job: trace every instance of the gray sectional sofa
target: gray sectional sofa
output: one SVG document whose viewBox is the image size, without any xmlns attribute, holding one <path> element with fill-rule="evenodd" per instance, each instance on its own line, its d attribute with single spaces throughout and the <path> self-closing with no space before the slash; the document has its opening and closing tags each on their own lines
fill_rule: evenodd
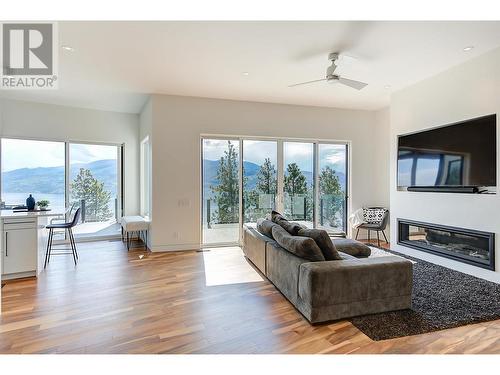
<svg viewBox="0 0 500 375">
<path fill-rule="evenodd" d="M 340 255 L 341 260 L 329 260 L 311 261 L 298 256 L 282 247 L 272 238 L 259 232 L 256 227 L 244 226 L 243 250 L 245 255 L 311 323 L 318 323 L 360 315 L 411 308 L 412 280 L 413 273 L 411 262 L 400 257 L 392 256 L 369 258 L 364 252 L 354 254 L 365 258 L 357 258 L 342 251 L 352 252 L 358 243 L 352 240 L 342 239 L 333 241 Z"/>
</svg>

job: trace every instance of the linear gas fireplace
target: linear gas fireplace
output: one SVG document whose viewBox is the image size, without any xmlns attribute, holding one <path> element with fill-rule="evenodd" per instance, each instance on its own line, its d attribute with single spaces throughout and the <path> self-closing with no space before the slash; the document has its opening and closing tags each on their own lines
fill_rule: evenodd
<svg viewBox="0 0 500 375">
<path fill-rule="evenodd" d="M 398 244 L 424 251 L 487 269 L 491 270 L 495 270 L 495 237 L 494 233 L 473 230 L 407 220 L 405 219 L 398 219 Z"/>
</svg>

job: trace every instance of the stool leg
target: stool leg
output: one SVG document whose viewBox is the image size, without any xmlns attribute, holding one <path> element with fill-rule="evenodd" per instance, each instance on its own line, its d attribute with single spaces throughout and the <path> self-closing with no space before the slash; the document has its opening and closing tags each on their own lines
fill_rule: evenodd
<svg viewBox="0 0 500 375">
<path fill-rule="evenodd" d="M 49 233 L 47 241 L 47 246 L 45 259 L 44 266 L 44 270 L 46 267 L 48 262 L 49 254 L 49 250 L 51 245 L 52 229 L 49 229 Z"/>
<path fill-rule="evenodd" d="M 54 231 L 55 230 L 51 229 L 50 243 L 48 259 L 48 263 L 50 263 L 50 259 L 51 255 L 53 242 Z"/>
<path fill-rule="evenodd" d="M 77 251 L 76 244 L 73 233 L 71 227 L 70 230 L 70 238 L 72 242 L 74 250 L 76 257 L 77 261 L 79 259 Z"/>
<path fill-rule="evenodd" d="M 130 247 L 130 238 L 129 233 L 127 230 L 126 235 L 127 247 L 127 251 L 129 251 Z"/>
<path fill-rule="evenodd" d="M 69 238 L 70 236 L 70 241 L 72 252 L 72 254 L 74 259 L 75 267 L 77 264 L 77 260 L 76 258 L 74 245 L 72 239 L 72 232 L 71 228 L 68 228 Z"/>
<path fill-rule="evenodd" d="M 144 244 L 145 246 L 145 250 L 148 250 L 147 242 L 148 236 L 148 232 L 149 231 L 145 230 L 145 240 Z"/>
</svg>

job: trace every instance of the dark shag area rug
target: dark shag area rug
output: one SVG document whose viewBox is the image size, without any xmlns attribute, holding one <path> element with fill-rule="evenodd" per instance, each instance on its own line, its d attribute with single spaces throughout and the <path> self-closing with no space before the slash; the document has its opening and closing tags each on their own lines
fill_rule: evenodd
<svg viewBox="0 0 500 375">
<path fill-rule="evenodd" d="M 476 323 L 500 319 L 500 284 L 491 282 L 415 258 L 391 251 L 394 254 L 415 261 L 413 267 L 414 273 L 412 303 L 412 309 L 355 317 L 350 320 L 356 327 L 373 340 L 382 340 L 425 333 L 440 330 Z"/>
</svg>

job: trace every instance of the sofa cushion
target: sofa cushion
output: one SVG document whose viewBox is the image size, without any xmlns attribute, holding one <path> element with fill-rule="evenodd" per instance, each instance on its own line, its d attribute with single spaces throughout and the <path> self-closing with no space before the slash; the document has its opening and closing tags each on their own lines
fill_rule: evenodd
<svg viewBox="0 0 500 375">
<path fill-rule="evenodd" d="M 272 221 L 261 218 L 257 220 L 256 227 L 258 232 L 272 239 L 272 227 L 278 225 L 272 222 Z"/>
<path fill-rule="evenodd" d="M 344 260 L 357 261 L 357 262 L 361 261 L 361 260 L 353 256 L 346 253 L 340 252 L 339 252 L 341 259 Z"/>
<path fill-rule="evenodd" d="M 333 242 L 337 250 L 341 252 L 346 253 L 355 257 L 360 258 L 369 257 L 371 253 L 371 249 L 364 244 L 358 241 L 350 239 L 338 238 L 333 238 Z"/>
<path fill-rule="evenodd" d="M 275 211 L 272 211 L 271 215 L 272 217 L 272 221 L 277 224 L 279 225 L 292 235 L 296 236 L 301 228 L 301 226 L 297 223 L 290 222 L 279 213 Z"/>
<path fill-rule="evenodd" d="M 338 260 L 342 259 L 335 246 L 329 236 L 325 230 L 315 229 L 303 229 L 303 228 L 298 231 L 298 236 L 307 237 L 312 238 L 316 243 L 320 249 L 326 261 L 327 260 Z"/>
<path fill-rule="evenodd" d="M 312 261 L 324 261 L 325 259 L 321 251 L 321 250 L 313 239 L 308 237 L 294 236 L 287 232 L 285 229 L 278 225 L 272 228 L 272 233 L 273 237 L 278 244 L 286 250 L 301 258 L 306 259 Z"/>
</svg>

